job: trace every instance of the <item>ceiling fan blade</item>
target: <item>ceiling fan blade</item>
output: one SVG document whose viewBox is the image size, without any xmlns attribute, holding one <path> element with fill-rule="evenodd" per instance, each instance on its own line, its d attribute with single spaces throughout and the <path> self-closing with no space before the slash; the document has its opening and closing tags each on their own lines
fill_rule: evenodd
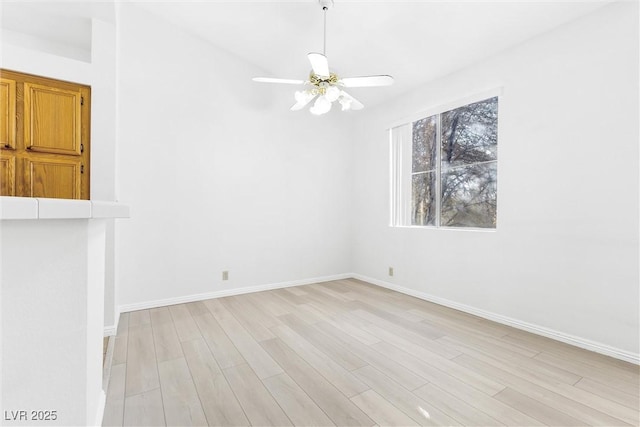
<svg viewBox="0 0 640 427">
<path fill-rule="evenodd" d="M 364 87 L 387 86 L 393 84 L 394 78 L 388 75 L 375 75 L 371 76 L 353 77 L 348 78 L 344 78 L 340 79 L 340 83 L 345 87 Z"/>
<path fill-rule="evenodd" d="M 330 76 L 328 64 L 328 61 L 325 55 L 318 53 L 309 53 L 308 58 L 311 64 L 314 73 L 319 76 L 326 77 Z"/>
<path fill-rule="evenodd" d="M 360 110 L 364 108 L 364 105 L 352 96 L 347 93 L 343 91 L 342 90 L 341 95 L 349 101 L 350 101 L 349 106 L 348 108 L 344 108 L 344 104 L 342 109 Z"/>
<path fill-rule="evenodd" d="M 316 95 L 315 95 L 302 99 L 296 102 L 290 109 L 292 111 L 297 111 L 302 109 L 314 99 L 316 98 Z"/>
<path fill-rule="evenodd" d="M 302 80 L 290 79 L 275 78 L 265 77 L 256 77 L 252 79 L 252 80 L 256 82 L 271 83 L 287 84 L 291 84 L 296 85 L 305 83 L 306 82 Z"/>
</svg>

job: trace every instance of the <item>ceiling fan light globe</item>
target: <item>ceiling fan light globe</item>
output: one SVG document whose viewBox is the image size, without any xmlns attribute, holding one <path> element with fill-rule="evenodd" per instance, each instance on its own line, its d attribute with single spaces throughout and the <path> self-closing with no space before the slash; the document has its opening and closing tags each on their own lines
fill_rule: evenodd
<svg viewBox="0 0 640 427">
<path fill-rule="evenodd" d="M 340 96 L 342 92 L 338 87 L 334 86 L 330 86 L 326 89 L 325 96 L 326 98 L 329 102 L 333 102 L 337 100 Z"/>
<path fill-rule="evenodd" d="M 331 102 L 327 100 L 325 96 L 321 96 L 316 99 L 316 100 L 310 110 L 311 113 L 317 115 L 321 115 L 326 113 L 330 111 L 331 107 Z"/>
</svg>

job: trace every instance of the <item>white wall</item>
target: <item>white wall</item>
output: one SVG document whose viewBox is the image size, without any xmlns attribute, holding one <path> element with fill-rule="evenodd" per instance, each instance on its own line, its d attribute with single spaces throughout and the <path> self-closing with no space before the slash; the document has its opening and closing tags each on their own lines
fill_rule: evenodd
<svg viewBox="0 0 640 427">
<path fill-rule="evenodd" d="M 116 41 L 116 28 L 114 24 L 96 19 L 92 19 L 92 69 L 93 73 L 92 84 L 92 123 L 100 123 L 98 128 L 92 128 L 91 154 L 91 199 L 96 200 L 114 201 L 118 199 L 116 177 L 116 152 L 117 148 L 116 133 L 117 124 L 116 119 L 117 100 L 116 95 L 117 68 Z M 109 333 L 115 333 L 117 311 L 115 273 L 116 266 L 115 259 L 115 232 L 116 224 L 113 219 L 108 219 L 106 223 L 104 306 L 104 328 L 110 328 Z"/>
<path fill-rule="evenodd" d="M 354 272 L 418 292 L 609 346 L 637 357 L 639 344 L 638 243 L 638 184 L 639 180 L 638 125 L 638 5 L 630 3 L 614 4 L 481 63 L 427 85 L 377 109 L 370 110 L 355 124 L 354 259 Z M 385 125 L 420 111 L 498 86 L 505 88 L 499 106 L 498 227 L 497 232 L 480 232 L 398 228 L 389 228 L 389 145 Z M 395 266 L 395 277 L 387 277 L 387 266 Z"/>
<path fill-rule="evenodd" d="M 306 111 L 288 112 L 288 106 L 293 103 L 292 88 L 255 84 L 250 78 L 264 72 L 132 5 L 124 3 L 120 7 L 118 18 L 119 58 L 118 174 L 120 200 L 132 206 L 131 219 L 119 225 L 117 244 L 119 303 L 129 310 L 134 305 L 198 294 L 292 281 L 350 272 L 350 250 L 351 142 L 346 131 L 348 118 L 338 113 L 315 118 Z M 221 281 L 222 270 L 229 270 L 230 281 Z"/>
<path fill-rule="evenodd" d="M 2 425 L 96 425 L 96 420 L 100 420 L 104 406 L 104 395 L 101 389 L 102 367 L 102 348 L 104 273 L 105 221 L 99 220 L 75 219 L 54 219 L 50 220 L 3 220 L 0 225 L 0 289 L 2 304 L 0 308 L 2 359 L 0 380 L 3 392 L 0 398 L 0 407 L 4 409 Z M 32 420 L 31 410 L 56 411 L 57 418 L 46 421 Z M 25 418 L 14 419 L 18 410 L 26 410 Z M 11 410 L 16 412 L 7 416 Z"/>
</svg>

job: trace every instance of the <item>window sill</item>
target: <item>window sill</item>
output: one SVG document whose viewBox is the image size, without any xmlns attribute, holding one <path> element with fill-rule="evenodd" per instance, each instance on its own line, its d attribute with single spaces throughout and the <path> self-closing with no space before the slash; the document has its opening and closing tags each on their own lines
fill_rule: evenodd
<svg viewBox="0 0 640 427">
<path fill-rule="evenodd" d="M 424 226 L 418 226 L 410 225 L 412 226 L 402 225 L 389 225 L 390 228 L 407 229 L 434 230 L 432 231 L 449 231 L 472 232 L 478 232 L 493 233 L 497 232 L 497 228 L 488 228 L 466 227 L 446 227 Z"/>
</svg>

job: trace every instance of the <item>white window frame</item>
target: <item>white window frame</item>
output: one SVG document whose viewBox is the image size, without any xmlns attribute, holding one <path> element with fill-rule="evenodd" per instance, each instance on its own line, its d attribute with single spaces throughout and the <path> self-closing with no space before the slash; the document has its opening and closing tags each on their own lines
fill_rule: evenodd
<svg viewBox="0 0 640 427">
<path fill-rule="evenodd" d="M 441 114 L 448 111 L 498 96 L 498 104 L 500 105 L 503 88 L 499 87 L 481 92 L 447 103 L 426 109 L 409 117 L 393 122 L 388 128 L 389 135 L 390 157 L 390 227 L 436 230 L 469 231 L 494 232 L 498 229 L 497 222 L 495 228 L 440 226 L 441 200 L 440 194 L 441 186 Z M 436 188 L 435 225 L 411 225 L 411 176 L 418 173 L 412 173 L 412 122 L 437 115 L 436 130 L 436 137 L 438 145 L 436 156 Z M 498 153 L 500 149 L 498 145 Z"/>
</svg>

